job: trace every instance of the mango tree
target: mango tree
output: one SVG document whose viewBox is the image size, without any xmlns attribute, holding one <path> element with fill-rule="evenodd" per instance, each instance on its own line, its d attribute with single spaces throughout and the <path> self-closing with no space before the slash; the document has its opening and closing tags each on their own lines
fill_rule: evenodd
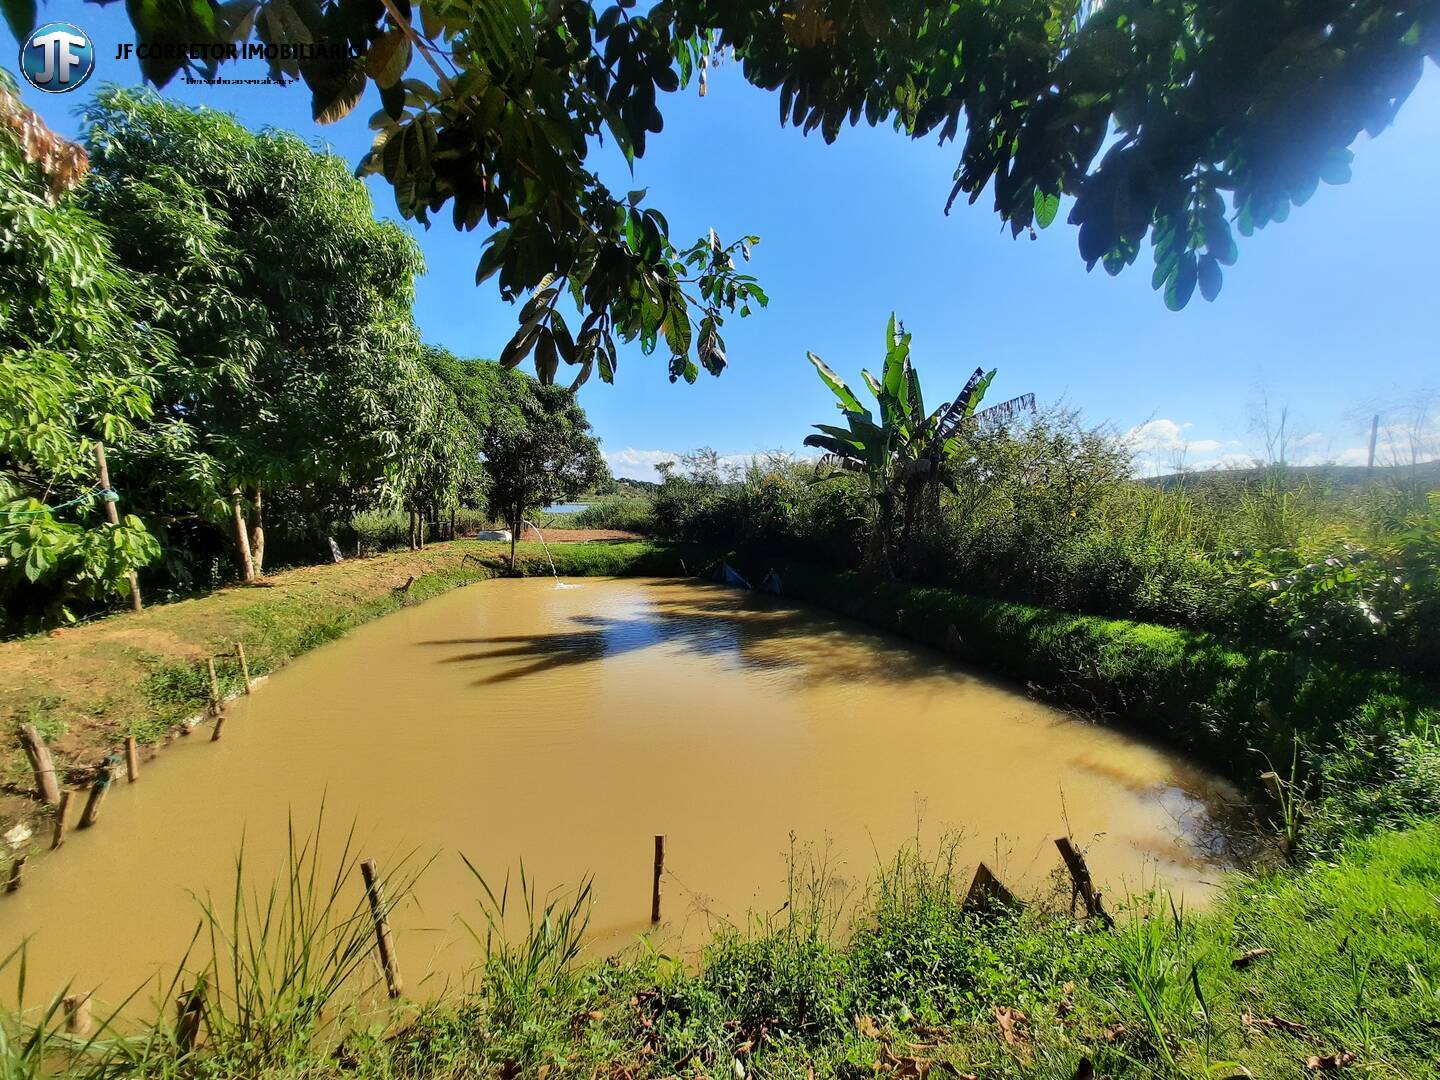
<svg viewBox="0 0 1440 1080">
<path fill-rule="evenodd" d="M 863 370 L 862 377 L 879 404 L 879 421 L 842 379 L 814 353 L 807 354 L 826 386 L 834 393 L 846 425 L 815 424 L 821 434 L 807 436 L 804 444 L 827 451 L 827 463 L 841 470 L 865 474 L 875 508 L 862 564 L 868 573 L 894 572 L 895 520 L 898 511 L 901 521 L 899 544 L 907 552 L 915 530 L 938 519 L 940 487 L 949 480 L 944 465 L 965 451 L 967 433 L 979 423 L 1001 423 L 1023 410 L 1034 410 L 1034 394 L 1018 396 L 982 412 L 977 411 L 997 372 L 977 368 L 955 399 L 926 414 L 919 378 L 910 360 L 911 335 L 905 332 L 892 313 L 886 332 L 886 353 L 880 379 Z"/>
<path fill-rule="evenodd" d="M 414 277 L 424 269 L 416 244 L 396 224 L 377 221 L 367 191 L 339 158 L 314 152 L 297 136 L 279 131 L 252 132 L 226 113 L 175 106 L 154 94 L 103 89 L 85 111 L 92 174 L 80 193 L 87 208 L 106 223 L 121 264 L 138 284 L 142 320 L 175 341 L 173 362 L 154 364 L 156 417 L 146 436 L 147 496 L 172 529 L 192 528 L 196 518 L 230 534 L 244 580 L 264 573 L 266 496 L 285 490 L 274 506 L 293 509 L 291 525 L 346 517 L 358 509 L 397 504 L 426 451 L 415 443 L 435 404 L 411 313 Z"/>
<path fill-rule="evenodd" d="M 130 574 L 159 557 L 159 544 L 130 508 L 125 454 L 138 429 L 150 416 L 156 383 L 147 370 L 151 362 L 165 360 L 167 341 L 135 321 L 138 296 L 96 221 L 78 206 L 71 192 L 87 166 L 84 151 L 53 134 L 14 94 L 0 71 L 0 603 L 7 621 L 30 628 L 76 617 L 78 604 L 105 600 L 129 590 Z M 97 472 L 94 444 L 101 439 L 114 448 L 115 484 L 122 492 L 118 525 L 106 521 Z"/>
<path fill-rule="evenodd" d="M 511 567 L 515 566 L 515 545 L 523 528 L 527 512 L 580 494 L 605 473 L 598 442 L 590 432 L 590 423 L 569 389 L 544 385 L 520 373 L 505 371 L 501 380 L 501 391 L 493 405 L 482 437 L 484 459 L 490 483 L 488 502 L 490 515 L 505 522 L 511 531 Z"/>
</svg>

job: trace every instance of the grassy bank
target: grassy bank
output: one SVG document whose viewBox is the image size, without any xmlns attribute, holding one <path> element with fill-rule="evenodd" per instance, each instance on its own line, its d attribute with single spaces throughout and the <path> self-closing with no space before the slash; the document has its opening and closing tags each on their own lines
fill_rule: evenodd
<svg viewBox="0 0 1440 1080">
<path fill-rule="evenodd" d="M 143 747 L 157 748 L 176 734 L 179 724 L 204 710 L 209 692 L 206 659 L 215 658 L 221 691 L 227 695 L 239 690 L 242 678 L 233 643 L 244 642 L 252 676 L 266 675 L 298 656 L 392 610 L 504 572 L 500 545 L 460 541 L 376 557 L 302 568 L 273 575 L 260 587 L 223 589 L 207 596 L 118 615 L 71 629 L 0 643 L 0 725 L 6 733 L 0 758 L 0 820 L 9 823 L 37 812 L 32 773 L 14 735 L 20 724 L 34 724 L 50 746 L 62 776 L 78 784 L 98 762 L 133 735 Z M 569 576 L 680 572 L 679 555 L 654 544 L 551 545 L 558 571 Z M 550 572 L 539 543 L 523 543 L 519 548 L 520 572 Z"/>
<path fill-rule="evenodd" d="M 841 902 L 822 868 L 796 866 L 786 907 L 742 929 L 721 929 L 698 961 L 681 963 L 642 945 L 606 962 L 583 955 L 584 894 L 533 897 L 527 938 L 490 938 L 478 923 L 476 988 L 432 1002 L 379 1007 L 368 915 L 349 866 L 325 896 L 305 892 L 329 877 L 302 863 L 277 892 L 283 913 L 209 913 L 223 951 L 227 937 L 249 951 L 240 980 L 212 978 L 236 965 L 235 955 L 215 957 L 199 1050 L 183 1053 L 169 996 L 140 1039 L 67 1040 L 57 1000 L 0 1019 L 0 1074 L 319 1077 L 724 1077 L 925 1077 L 1030 1078 L 1299 1077 L 1342 1068 L 1388 1078 L 1430 1076 L 1440 1049 L 1440 826 L 1440 734 L 1424 725 L 1427 689 L 1383 672 L 1352 671 L 1276 650 L 1243 650 L 1207 634 L 1052 611 L 896 582 L 878 583 L 804 563 L 779 564 L 788 598 L 822 605 L 954 653 L 1088 707 L 1132 720 L 1254 776 L 1253 746 L 1287 746 L 1292 732 L 1304 737 L 1327 787 L 1290 792 L 1306 810 L 1295 827 L 1326 829 L 1333 855 L 1233 881 L 1210 912 L 1180 912 L 1162 896 L 1109 900 L 1123 914 L 1115 931 L 1074 922 L 1061 891 L 1020 911 L 977 915 L 962 906 L 972 867 L 956 865 L 946 852 L 905 852 L 880 867 L 865 894 Z M 204 658 L 218 656 L 223 689 L 239 685 L 230 643 L 244 640 L 256 675 L 396 608 L 504 572 L 498 544 L 459 543 L 276 575 L 267 588 L 238 589 L 0 646 L 6 724 L 37 723 L 71 772 L 113 749 L 127 733 L 157 745 L 205 704 Z M 704 569 L 713 551 L 643 543 L 552 545 L 561 575 L 673 574 Z M 1428 757 L 1357 749 L 1355 721 L 1412 726 Z M 477 881 L 482 910 L 513 928 L 519 898 L 487 896 Z M 539 544 L 523 544 L 520 572 L 550 573 Z M 18 807 L 31 781 L 19 752 L 8 760 Z M 756 580 L 770 563 L 740 555 L 735 562 Z M 132 1025 L 147 1014 L 138 1000 L 127 1012 Z"/>
<path fill-rule="evenodd" d="M 1074 614 L 900 581 L 876 582 L 859 574 L 796 561 L 774 563 L 742 552 L 733 559 L 754 582 L 773 564 L 780 572 L 786 597 L 815 604 L 941 649 L 1100 717 L 1116 718 L 1199 755 L 1234 776 L 1251 776 L 1263 766 L 1253 749 L 1288 767 L 1295 738 L 1317 752 L 1355 734 L 1414 730 L 1440 701 L 1440 690 L 1391 670 L 1349 665 L 1295 651 L 1234 644 L 1217 635 L 1126 620 Z"/>
<path fill-rule="evenodd" d="M 57 1000 L 1 1018 L 0 1065 L 6 1076 L 37 1076 L 42 1059 L 54 1075 L 111 1076 L 449 1078 L 467 1077 L 920 1078 L 926 1075 L 1025 1080 L 1300 1077 L 1335 1071 L 1398 1079 L 1431 1076 L 1440 1053 L 1440 869 L 1440 827 L 1432 824 L 1359 842 L 1340 861 L 1302 873 L 1284 871 L 1232 885 L 1214 910 L 1198 915 L 1177 909 L 1162 895 L 1135 898 L 1113 930 L 1075 923 L 1060 903 L 977 916 L 961 903 L 970 868 L 955 865 L 945 852 L 904 852 L 879 868 L 865 895 L 842 913 L 826 875 L 812 866 L 795 867 L 789 905 L 768 921 L 718 933 L 697 962 L 681 964 L 641 944 L 604 963 L 583 953 L 584 894 L 555 894 L 532 901 L 528 936 L 478 940 L 475 987 L 428 1003 L 383 1003 L 364 901 L 350 872 L 329 880 L 305 854 L 280 889 L 271 932 L 253 907 L 236 922 L 224 906 L 206 912 L 239 942 L 241 977 L 208 984 L 199 1048 L 186 1054 L 167 997 L 151 1026 L 122 1040 L 103 1030 L 89 1043 L 63 1037 Z M 496 925 L 507 901 L 486 897 L 477 883 L 477 895 Z M 221 935 L 221 969 L 234 959 Z M 355 990 L 370 1005 L 354 1012 Z"/>
</svg>

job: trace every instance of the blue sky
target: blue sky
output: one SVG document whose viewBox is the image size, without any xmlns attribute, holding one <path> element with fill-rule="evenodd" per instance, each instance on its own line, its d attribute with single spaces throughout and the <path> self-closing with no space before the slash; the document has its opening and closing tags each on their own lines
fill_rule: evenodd
<svg viewBox="0 0 1440 1080">
<path fill-rule="evenodd" d="M 1064 215 L 1035 241 L 1009 238 L 985 199 L 942 215 L 958 150 L 908 141 L 888 129 L 848 128 L 833 147 L 778 124 L 778 101 L 722 66 L 702 100 L 693 86 L 664 102 L 666 126 L 631 176 L 612 154 L 596 158 L 613 190 L 646 187 L 682 245 L 712 226 L 723 236 L 761 235 L 751 268 L 771 295 L 769 310 L 726 324 L 730 369 L 689 386 L 667 382 L 665 357 L 625 350 L 614 386 L 594 380 L 580 392 L 616 474 L 653 478 L 652 463 L 704 444 L 735 457 L 774 448 L 797 450 L 811 423 L 831 420 L 833 404 L 804 357 L 812 349 L 850 380 L 879 362 L 886 318 L 895 309 L 915 336 L 914 353 L 930 399 L 952 395 L 974 366 L 998 367 L 997 399 L 1033 390 L 1044 403 L 1062 399 L 1092 421 L 1134 434 L 1141 472 L 1239 461 L 1264 452 L 1256 414 L 1287 409 L 1292 460 L 1362 461 L 1371 413 L 1382 409 L 1394 454 L 1408 453 L 1408 432 L 1419 424 L 1426 447 L 1438 436 L 1434 417 L 1416 412 L 1440 386 L 1436 319 L 1440 217 L 1432 211 L 1440 180 L 1440 75 L 1431 66 L 1394 126 L 1375 141 L 1361 136 L 1351 184 L 1321 190 L 1288 220 L 1244 241 L 1218 301 L 1171 314 L 1151 290 L 1148 253 L 1119 278 L 1085 271 Z M 412 224 L 430 269 L 417 285 L 417 316 L 424 338 L 468 356 L 497 356 L 515 325 L 515 311 L 472 277 L 484 233 L 457 234 L 445 215 L 428 231 Z M 355 162 L 369 145 L 374 93 L 341 123 L 321 129 L 309 119 L 308 93 L 300 86 L 191 87 L 176 82 L 166 96 L 233 112 L 249 125 L 290 127 Z M 89 84 L 73 95 L 24 95 L 54 128 L 73 135 L 79 101 L 104 82 L 139 83 L 135 62 L 114 60 L 116 42 L 134 40 L 122 8 L 51 2 L 40 18 L 74 17 L 96 39 L 99 68 Z M 380 214 L 397 217 L 388 185 L 368 180 Z M 235 77 L 264 74 L 262 62 L 234 65 Z M 15 46 L 5 31 L 5 65 L 15 73 Z"/>
</svg>

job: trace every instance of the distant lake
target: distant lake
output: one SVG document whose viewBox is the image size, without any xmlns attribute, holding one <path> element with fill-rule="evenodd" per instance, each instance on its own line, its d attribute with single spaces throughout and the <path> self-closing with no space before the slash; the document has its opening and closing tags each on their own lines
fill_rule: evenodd
<svg viewBox="0 0 1440 1080">
<path fill-rule="evenodd" d="M 577 513 L 587 508 L 588 504 L 584 503 L 570 502 L 564 502 L 545 507 L 544 512 L 548 514 L 568 514 Z"/>
</svg>

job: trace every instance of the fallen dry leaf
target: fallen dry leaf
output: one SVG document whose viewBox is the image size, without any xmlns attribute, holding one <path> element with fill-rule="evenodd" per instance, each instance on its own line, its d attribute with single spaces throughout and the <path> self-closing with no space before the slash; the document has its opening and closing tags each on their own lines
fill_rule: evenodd
<svg viewBox="0 0 1440 1080">
<path fill-rule="evenodd" d="M 876 1039 L 881 1038 L 881 1032 L 873 1018 L 867 1015 L 855 1017 L 855 1022 L 857 1030 L 862 1037 Z"/>
<path fill-rule="evenodd" d="M 1025 1032 L 1026 1016 L 1021 1010 L 1003 1006 L 996 1006 L 993 1011 L 995 1018 L 1001 1029 L 1006 1045 L 1019 1050 L 1025 1049 L 1028 1044 Z"/>
<path fill-rule="evenodd" d="M 1232 968 L 1237 970 L 1245 968 L 1261 957 L 1270 955 L 1274 950 L 1261 947 L 1248 950 L 1232 960 Z"/>
<path fill-rule="evenodd" d="M 1119 1021 L 1106 1027 L 1104 1031 L 1104 1037 L 1107 1043 L 1113 1043 L 1123 1038 L 1128 1032 L 1127 1026 Z"/>
<path fill-rule="evenodd" d="M 1358 1059 L 1354 1052 L 1338 1051 L 1334 1054 L 1326 1056 L 1310 1056 L 1305 1063 L 1306 1069 L 1312 1071 L 1337 1071 L 1354 1063 Z"/>
<path fill-rule="evenodd" d="M 1311 1037 L 1311 1033 L 1302 1023 L 1274 1015 L 1266 1017 L 1257 1017 L 1247 1011 L 1241 1017 L 1242 1025 L 1247 1028 L 1259 1028 L 1281 1030 L 1298 1037 L 1307 1038 Z"/>
</svg>

